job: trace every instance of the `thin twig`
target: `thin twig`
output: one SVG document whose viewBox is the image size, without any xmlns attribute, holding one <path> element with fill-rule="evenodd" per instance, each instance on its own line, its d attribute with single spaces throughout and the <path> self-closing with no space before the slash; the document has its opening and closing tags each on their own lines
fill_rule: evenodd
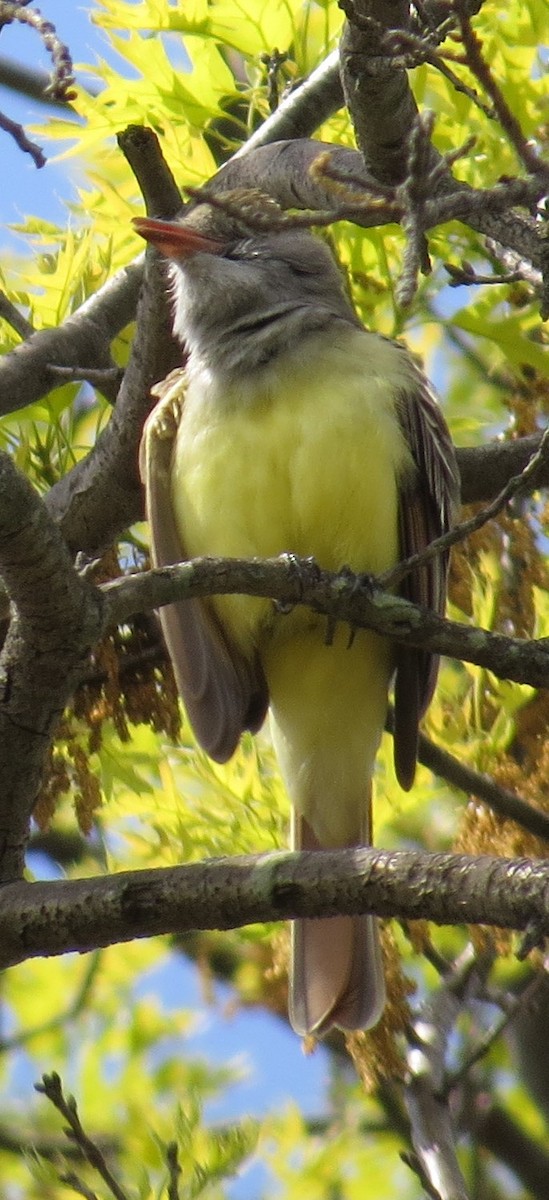
<svg viewBox="0 0 549 1200">
<path fill-rule="evenodd" d="M 128 1200 L 128 1196 L 112 1174 L 100 1149 L 86 1134 L 79 1119 L 76 1102 L 72 1095 L 65 1098 L 60 1077 L 55 1072 L 50 1075 L 44 1074 L 41 1083 L 35 1084 L 35 1091 L 45 1095 L 68 1123 L 68 1127 L 65 1131 L 67 1137 L 78 1145 L 84 1156 L 106 1184 L 115 1200 Z"/>
<path fill-rule="evenodd" d="M 454 0 L 454 7 L 458 20 L 467 64 L 473 74 L 490 97 L 496 114 L 502 127 L 526 169 L 533 174 L 542 173 L 547 179 L 547 166 L 540 159 L 532 146 L 526 139 L 517 119 L 510 109 L 482 54 L 481 43 L 473 29 L 467 7 L 463 0 Z"/>
<path fill-rule="evenodd" d="M 427 112 L 416 118 L 410 137 L 406 180 L 398 189 L 398 197 L 404 203 L 404 215 L 402 219 L 402 226 L 407 239 L 402 270 L 396 289 L 397 299 L 404 308 L 410 304 L 417 289 L 418 273 L 428 274 L 431 268 L 425 231 L 427 224 L 424 211 L 425 201 L 432 192 L 433 182 L 431 166 L 431 137 L 434 125 L 434 113 Z"/>
<path fill-rule="evenodd" d="M 280 100 L 280 85 L 279 78 L 281 73 L 281 69 L 288 59 L 290 55 L 286 52 L 280 52 L 276 47 L 272 51 L 263 53 L 260 57 L 260 62 L 266 67 L 267 89 L 267 96 L 270 112 L 273 113 L 278 107 Z"/>
<path fill-rule="evenodd" d="M 464 262 L 459 266 L 451 263 L 442 264 L 450 277 L 449 283 L 450 287 L 481 285 L 508 284 L 524 281 L 524 277 L 520 269 L 504 273 L 481 274 L 476 272 L 470 263 Z"/>
<path fill-rule="evenodd" d="M 206 203 L 235 221 L 243 230 L 250 233 L 275 232 L 290 229 L 324 227 L 348 218 L 350 206 L 364 215 L 374 209 L 377 218 L 383 211 L 387 221 L 398 221 L 403 212 L 401 207 L 371 195 L 372 189 L 364 189 L 361 196 L 353 195 L 353 199 L 347 198 L 345 207 L 326 210 L 311 210 L 298 213 L 285 211 L 276 202 L 255 188 L 237 189 L 238 199 L 232 191 L 217 193 L 206 187 L 189 186 L 184 189 L 191 198 L 199 203 Z"/>
<path fill-rule="evenodd" d="M 485 243 L 488 253 L 510 273 L 515 272 L 520 273 L 521 278 L 537 290 L 541 291 L 543 284 L 543 279 L 541 271 L 537 270 L 532 264 L 522 256 L 513 251 L 506 248 L 499 243 L 487 237 Z"/>
<path fill-rule="evenodd" d="M 453 1072 L 447 1072 L 442 1096 L 447 1099 L 451 1090 L 464 1080 L 473 1067 L 488 1053 L 494 1044 L 512 1021 L 517 1013 L 534 1000 L 538 991 L 546 984 L 546 975 L 541 971 L 530 982 L 525 989 L 512 999 L 502 1016 L 489 1027 L 478 1041 L 475 1047 L 469 1051 L 463 1063 Z"/>
<path fill-rule="evenodd" d="M 418 761 L 454 787 L 470 796 L 474 796 L 485 803 L 504 819 L 511 820 L 537 837 L 549 842 L 549 814 L 533 806 L 514 793 L 498 784 L 490 777 L 479 772 L 461 762 L 454 756 L 440 747 L 424 734 L 420 734 L 418 745 Z M 394 713 L 390 707 L 386 722 L 386 729 L 392 733 L 394 725 Z"/>
<path fill-rule="evenodd" d="M 170 1142 L 166 1149 L 166 1157 L 169 1175 L 168 1186 L 168 1200 L 180 1200 L 179 1183 L 179 1177 L 181 1174 L 181 1168 L 179 1164 L 178 1153 L 178 1148 L 176 1142 Z"/>
<path fill-rule="evenodd" d="M 0 291 L 0 318 L 5 319 L 8 323 L 21 337 L 24 340 L 30 337 L 35 331 L 31 323 L 21 314 L 19 310 L 9 299 L 4 292 Z"/>
<path fill-rule="evenodd" d="M 76 98 L 75 83 L 71 56 L 67 46 L 61 41 L 53 24 L 44 18 L 39 10 L 30 6 L 26 7 L 12 0 L 1 0 L 0 9 L 0 17 L 3 23 L 14 21 L 30 26 L 37 32 L 52 60 L 52 77 L 47 90 L 53 99 L 68 102 Z"/>
<path fill-rule="evenodd" d="M 395 67 L 413 67 L 425 63 L 435 68 L 450 82 L 456 91 L 466 96 L 489 118 L 494 119 L 495 111 L 483 102 L 477 92 L 460 79 L 450 68 L 442 55 L 426 43 L 424 39 L 408 31 L 402 30 L 388 30 L 383 39 L 384 45 L 395 54 Z M 400 61 L 399 55 L 403 56 Z"/>
<path fill-rule="evenodd" d="M 0 112 L 0 128 L 11 135 L 16 143 L 22 151 L 29 154 L 33 160 L 37 168 L 43 167 L 46 163 L 46 158 L 41 148 L 38 144 L 31 141 L 27 136 L 22 125 L 15 122 L 6 115 Z"/>
<path fill-rule="evenodd" d="M 61 1183 L 63 1183 L 72 1188 L 73 1191 L 84 1197 L 84 1200 L 98 1200 L 97 1194 L 90 1189 L 75 1173 L 67 1173 L 59 1177 Z"/>
</svg>

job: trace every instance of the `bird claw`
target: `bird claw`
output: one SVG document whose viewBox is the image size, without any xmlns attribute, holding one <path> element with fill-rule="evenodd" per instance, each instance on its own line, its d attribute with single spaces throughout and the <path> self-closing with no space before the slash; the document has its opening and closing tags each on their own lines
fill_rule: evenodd
<svg viewBox="0 0 549 1200">
<path fill-rule="evenodd" d="M 313 557 L 303 558 L 291 552 L 284 552 L 278 557 L 287 564 L 293 582 L 297 582 L 302 599 L 306 589 L 306 585 L 318 579 L 320 575 L 320 568 Z M 274 601 L 277 612 L 287 614 L 292 611 L 296 602 Z"/>
<path fill-rule="evenodd" d="M 335 586 L 339 596 L 352 596 L 366 591 L 370 597 L 374 593 L 375 577 L 370 573 L 356 573 L 345 563 L 340 569 L 336 577 Z M 327 619 L 327 630 L 325 644 L 331 646 L 338 618 L 333 615 L 329 615 Z M 357 629 L 350 624 L 347 649 L 352 648 L 356 635 Z"/>
</svg>

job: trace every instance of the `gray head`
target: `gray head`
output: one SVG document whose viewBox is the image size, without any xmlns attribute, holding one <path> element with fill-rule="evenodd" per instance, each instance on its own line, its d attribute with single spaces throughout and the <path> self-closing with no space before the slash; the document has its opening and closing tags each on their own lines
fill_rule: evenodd
<svg viewBox="0 0 549 1200">
<path fill-rule="evenodd" d="M 310 333 L 328 328 L 335 322 L 359 323 L 345 295 L 341 273 L 327 247 L 307 231 L 282 226 L 273 231 L 251 233 L 249 227 L 219 210 L 201 203 L 180 222 L 160 222 L 145 218 L 135 220 L 136 229 L 170 260 L 174 299 L 174 333 L 187 346 L 192 360 L 213 370 L 221 366 L 226 373 L 265 365 L 280 352 Z"/>
</svg>

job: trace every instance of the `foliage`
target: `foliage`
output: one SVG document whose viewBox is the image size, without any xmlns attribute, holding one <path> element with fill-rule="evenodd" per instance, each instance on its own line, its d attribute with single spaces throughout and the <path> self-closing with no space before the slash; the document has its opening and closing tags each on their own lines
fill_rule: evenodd
<svg viewBox="0 0 549 1200">
<path fill-rule="evenodd" d="M 0 1166 L 7 1200 L 66 1197 L 79 1189 L 60 1180 L 61 1121 L 43 1099 L 29 1103 L 30 1082 L 46 1071 L 60 1070 L 65 1088 L 75 1093 L 85 1129 L 106 1151 L 128 1196 L 170 1198 L 166 1146 L 179 1144 L 180 1197 L 252 1196 L 256 1183 L 229 1182 L 253 1160 L 263 1162 L 256 1193 L 298 1198 L 419 1197 L 422 1185 L 397 1157 L 402 1134 L 384 1091 L 368 1098 L 336 1054 L 320 1051 L 321 1069 L 303 1063 L 304 1079 L 330 1072 L 330 1087 L 312 1096 L 305 1115 L 286 1103 L 253 1121 L 245 1117 L 218 1127 L 210 1116 L 241 1076 L 242 1062 L 221 1067 L 192 1047 L 217 974 L 232 983 L 231 1003 L 269 1011 L 260 1038 L 268 1039 L 285 1007 L 281 933 L 253 927 L 233 934 L 196 936 L 182 945 L 198 964 L 202 997 L 182 1007 L 174 1003 L 181 949 L 156 940 L 102 950 L 92 959 L 33 960 L 8 972 L 3 987 L 2 1074 L 12 1110 L 0 1123 Z M 33 255 L 4 262 L 2 286 L 36 330 L 60 324 L 142 249 L 129 221 L 141 204 L 136 182 L 114 139 L 128 123 L 151 125 L 180 186 L 201 184 L 269 113 L 266 69 L 259 58 L 276 47 L 289 53 L 281 72 L 282 87 L 307 75 L 336 46 L 344 15 L 333 0 L 193 0 L 179 5 L 163 0 L 97 0 L 91 16 L 106 41 L 105 58 L 90 68 L 100 88 L 96 97 L 80 89 L 73 104 L 78 122 L 56 114 L 39 133 L 65 160 L 77 159 L 83 177 L 63 228 L 31 216 L 21 225 Z M 194 747 L 190 730 L 180 720 L 166 666 L 158 663 L 135 679 L 120 672 L 121 654 L 132 655 L 151 632 L 131 628 L 96 652 L 90 683 L 65 716 L 37 811 L 36 844 L 50 826 L 62 837 L 76 824 L 93 836 L 64 867 L 68 876 L 158 866 L 285 846 L 288 811 L 267 735 L 245 740 L 233 761 L 219 768 Z M 403 312 L 395 297 L 405 235 L 396 225 L 367 232 L 342 222 L 329 233 L 346 270 L 353 298 L 365 322 L 388 336 L 403 336 L 420 356 L 443 394 L 446 414 L 458 445 L 476 445 L 498 434 L 507 439 L 545 428 L 549 406 L 548 360 L 535 297 L 526 282 L 452 288 L 444 264 L 471 263 L 483 272 L 489 252 L 474 231 L 454 221 L 433 231 L 430 241 L 433 271 L 422 278 L 413 306 Z M 544 747 L 547 702 L 542 695 L 470 665 L 445 663 L 425 732 L 470 766 L 545 807 L 549 793 L 549 755 Z M 488 525 L 454 555 L 451 615 L 486 628 L 548 636 L 545 510 L 536 496 Z M 540 843 L 477 803 L 464 808 L 462 795 L 422 767 L 410 796 L 396 788 L 388 737 L 380 753 L 376 791 L 376 841 L 517 855 L 540 853 Z M 88 385 L 66 382 L 34 405 L 0 420 L 0 442 L 42 493 L 88 452 L 108 419 L 109 407 Z M 543 0 L 487 0 L 474 19 L 485 57 L 526 137 L 543 141 L 540 46 L 545 8 Z M 428 63 L 411 73 L 416 100 L 436 113 L 434 143 L 443 155 L 475 139 L 456 166 L 459 178 L 485 188 L 521 167 L 505 129 Z M 543 1117 L 514 1073 L 508 1045 L 498 1040 L 483 1063 L 483 1087 L 505 1099 L 530 1137 L 544 1139 Z M 457 957 L 467 944 L 466 931 L 433 932 L 436 951 L 421 959 L 409 946 L 421 933 L 408 930 L 398 945 L 420 999 L 437 987 L 436 956 Z M 500 1179 L 471 1144 L 462 1154 L 476 1196 L 526 1196 L 516 1177 Z M 146 530 L 136 525 L 119 548 L 117 571 L 145 563 Z M 495 1018 L 490 995 L 478 1003 L 477 1029 L 458 1031 L 456 1058 Z M 323 140 L 352 144 L 350 120 L 340 111 L 317 131 Z M 110 1189 L 80 1160 L 69 1165 L 92 1194 L 104 1200 Z M 132 330 L 125 328 L 111 345 L 115 363 L 125 364 Z M 501 988 L 512 987 L 520 973 L 510 957 L 499 967 Z M 3 322 L 1 350 L 9 353 L 20 337 Z M 466 66 L 453 65 L 470 89 L 479 86 Z M 485 934 L 486 953 L 510 948 Z M 29 866 L 40 876 L 45 860 L 31 854 Z M 218 1004 L 212 1022 L 228 1021 Z"/>
</svg>

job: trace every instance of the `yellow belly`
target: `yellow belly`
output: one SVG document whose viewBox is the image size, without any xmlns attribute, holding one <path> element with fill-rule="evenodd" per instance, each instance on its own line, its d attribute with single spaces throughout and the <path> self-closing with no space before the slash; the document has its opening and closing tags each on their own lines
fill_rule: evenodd
<svg viewBox="0 0 549 1200">
<path fill-rule="evenodd" d="M 368 334 L 349 329 L 334 344 L 310 343 L 306 354 L 264 372 L 261 384 L 218 395 L 213 383 L 204 395 L 204 379 L 191 382 L 178 434 L 172 476 L 172 498 L 183 545 L 188 555 L 273 556 L 285 552 L 314 557 L 320 566 L 335 571 L 345 564 L 355 571 L 377 573 L 395 563 L 398 553 L 398 478 L 411 469 L 411 457 L 400 430 L 385 376 L 401 369 L 401 356 L 394 347 Z M 331 647 L 326 645 L 326 620 L 300 608 L 282 616 L 269 601 L 238 597 L 219 597 L 213 602 L 225 628 L 245 656 L 258 649 L 269 685 L 280 764 L 295 803 L 310 816 L 322 844 L 342 844 L 357 837 L 356 780 L 370 775 L 385 715 L 392 656 L 388 644 L 363 630 L 349 647 L 349 630 L 340 627 Z M 338 794 L 338 817 L 313 816 L 320 775 Z"/>
</svg>

